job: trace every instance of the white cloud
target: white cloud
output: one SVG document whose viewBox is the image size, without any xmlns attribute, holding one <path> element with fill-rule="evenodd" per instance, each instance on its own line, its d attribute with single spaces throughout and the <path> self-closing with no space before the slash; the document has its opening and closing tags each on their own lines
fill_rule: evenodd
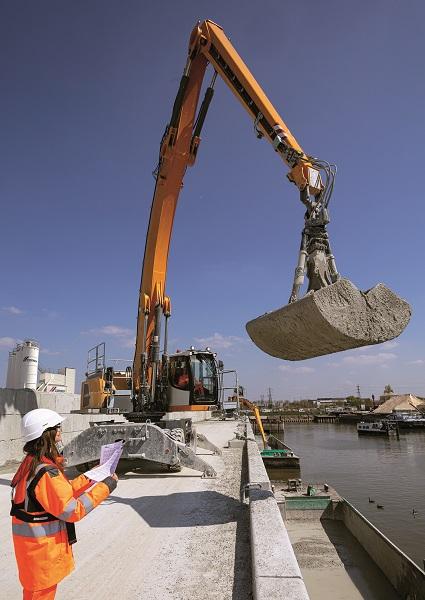
<svg viewBox="0 0 425 600">
<path fill-rule="evenodd" d="M 348 365 L 357 365 L 362 366 L 371 365 L 375 365 L 379 366 L 384 364 L 397 358 L 396 354 L 386 351 L 397 347 L 399 344 L 395 341 L 391 341 L 380 344 L 380 353 L 365 353 L 372 349 L 371 347 L 355 348 L 350 351 L 352 354 L 345 356 L 339 361 L 334 361 L 326 363 L 326 366 L 330 368 L 336 368 L 345 367 Z"/>
<path fill-rule="evenodd" d="M 411 361 L 406 364 L 410 365 L 423 365 L 425 364 L 425 360 L 421 359 L 416 359 L 418 360 Z"/>
<path fill-rule="evenodd" d="M 20 315 L 24 313 L 24 311 L 15 306 L 11 305 L 13 306 L 6 306 L 2 307 L 2 311 L 12 315 Z"/>
<path fill-rule="evenodd" d="M 385 351 L 389 349 L 394 349 L 394 348 L 399 346 L 399 342 L 392 340 L 379 345 L 381 346 L 379 347 Z"/>
<path fill-rule="evenodd" d="M 42 310 L 45 316 L 49 319 L 53 320 L 57 318 L 58 318 L 59 314 L 57 311 L 44 308 Z"/>
<path fill-rule="evenodd" d="M 19 341 L 15 339 L 10 337 L 1 337 L 0 340 L 0 348 L 8 348 L 12 349 L 18 342 Z"/>
<path fill-rule="evenodd" d="M 121 346 L 125 348 L 133 348 L 134 350 L 136 339 L 135 341 L 135 336 L 131 336 L 133 337 L 127 339 L 123 338 L 121 340 Z"/>
<path fill-rule="evenodd" d="M 358 366 L 382 365 L 397 358 L 396 354 L 385 352 L 373 354 L 362 354 L 349 356 L 342 358 L 342 363 L 346 365 L 360 365 Z"/>
<path fill-rule="evenodd" d="M 55 356 L 60 355 L 63 353 L 59 351 L 52 351 L 46 348 L 41 348 L 40 351 L 41 354 L 44 354 L 50 356 Z"/>
<path fill-rule="evenodd" d="M 206 347 L 210 347 L 213 349 L 226 349 L 234 346 L 244 341 L 242 338 L 235 336 L 225 336 L 219 333 L 214 333 L 212 336 L 203 338 L 195 338 L 195 341 L 201 346 Z"/>
<path fill-rule="evenodd" d="M 135 344 L 135 338 L 134 331 L 130 330 L 130 329 L 115 325 L 106 325 L 99 328 L 95 328 L 90 330 L 81 332 L 83 334 L 88 335 L 105 336 L 109 336 L 114 338 L 118 341 L 119 345 L 123 348 L 134 348 Z"/>
<path fill-rule="evenodd" d="M 81 333 L 85 334 L 106 335 L 116 337 L 127 337 L 133 335 L 133 331 L 129 329 L 114 325 L 106 325 L 99 328 L 90 329 Z"/>
<path fill-rule="evenodd" d="M 311 373 L 315 372 L 315 369 L 311 367 L 303 366 L 298 367 L 285 365 L 279 365 L 278 369 L 283 372 L 296 374 L 296 373 L 300 374 L 304 374 Z"/>
</svg>

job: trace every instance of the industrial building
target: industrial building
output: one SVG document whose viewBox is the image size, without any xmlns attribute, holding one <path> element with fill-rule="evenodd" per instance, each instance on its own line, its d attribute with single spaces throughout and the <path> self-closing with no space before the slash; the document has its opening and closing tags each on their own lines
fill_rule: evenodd
<svg viewBox="0 0 425 600">
<path fill-rule="evenodd" d="M 425 402 L 416 396 L 411 394 L 394 395 L 394 394 L 382 404 L 373 411 L 376 414 L 385 415 L 395 413 L 416 413 L 425 408 Z"/>
<path fill-rule="evenodd" d="M 42 368 L 39 364 L 39 359 L 40 347 L 37 341 L 31 339 L 27 339 L 16 346 L 9 354 L 6 382 L 6 389 L 31 389 L 35 391 L 46 392 L 61 392 L 74 394 L 75 390 L 75 382 L 76 372 L 74 368 L 65 367 L 55 371 L 51 371 Z"/>
</svg>

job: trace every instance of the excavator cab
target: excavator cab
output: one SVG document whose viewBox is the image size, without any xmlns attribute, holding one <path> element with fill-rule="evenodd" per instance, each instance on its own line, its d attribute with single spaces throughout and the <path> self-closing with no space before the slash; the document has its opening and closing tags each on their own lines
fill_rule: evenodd
<svg viewBox="0 0 425 600">
<path fill-rule="evenodd" d="M 218 367 L 215 354 L 208 350 L 200 351 L 191 346 L 189 350 L 170 355 L 168 368 L 169 384 L 167 388 L 168 411 L 193 410 L 208 410 L 208 406 L 218 404 Z"/>
</svg>

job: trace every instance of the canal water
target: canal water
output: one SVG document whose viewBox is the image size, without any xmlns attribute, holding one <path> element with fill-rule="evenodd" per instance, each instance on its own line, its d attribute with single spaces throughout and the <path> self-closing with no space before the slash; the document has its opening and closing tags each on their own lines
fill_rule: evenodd
<svg viewBox="0 0 425 600">
<path fill-rule="evenodd" d="M 287 423 L 285 427 L 284 441 L 300 456 L 301 472 L 275 471 L 269 473 L 271 480 L 280 481 L 299 476 L 306 483 L 327 482 L 358 509 L 376 526 L 422 568 L 425 557 L 425 431 L 400 432 L 399 441 L 395 436 L 387 437 L 358 436 L 355 425 L 304 423 Z M 384 509 L 377 509 L 378 503 Z"/>
</svg>

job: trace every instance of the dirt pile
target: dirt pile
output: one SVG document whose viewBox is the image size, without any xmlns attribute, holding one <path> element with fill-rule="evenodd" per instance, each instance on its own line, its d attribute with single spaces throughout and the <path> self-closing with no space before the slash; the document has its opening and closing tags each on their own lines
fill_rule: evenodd
<svg viewBox="0 0 425 600">
<path fill-rule="evenodd" d="M 299 300 L 248 322 L 245 327 L 253 342 L 263 351 L 277 358 L 294 361 L 302 360 L 364 346 L 381 343 L 392 339 L 400 335 L 410 321 L 411 311 L 409 304 L 381 283 L 366 292 L 359 291 L 348 279 L 340 279 L 336 283 L 308 294 Z"/>
</svg>

